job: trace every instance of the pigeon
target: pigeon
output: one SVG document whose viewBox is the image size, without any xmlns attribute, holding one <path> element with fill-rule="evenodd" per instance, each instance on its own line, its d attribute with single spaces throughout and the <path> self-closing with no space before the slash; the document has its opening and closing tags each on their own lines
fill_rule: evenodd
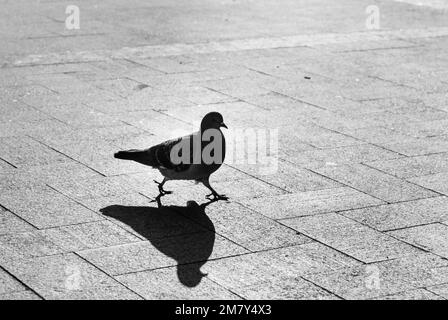
<svg viewBox="0 0 448 320">
<path fill-rule="evenodd" d="M 201 183 L 211 191 L 211 194 L 207 195 L 206 198 L 213 201 L 220 200 L 229 200 L 224 194 L 218 194 L 211 186 L 209 180 L 210 175 L 220 168 L 225 158 L 225 139 L 221 129 L 222 127 L 227 129 L 221 114 L 217 112 L 210 112 L 204 116 L 201 122 L 199 131 L 186 136 L 166 141 L 146 149 L 140 150 L 133 149 L 124 151 L 120 151 L 114 154 L 115 159 L 132 160 L 159 170 L 164 177 L 163 182 L 154 181 L 158 186 L 160 195 L 170 194 L 173 191 L 164 190 L 163 185 L 170 180 L 193 180 L 197 183 Z M 214 148 L 210 147 L 213 143 Z"/>
</svg>

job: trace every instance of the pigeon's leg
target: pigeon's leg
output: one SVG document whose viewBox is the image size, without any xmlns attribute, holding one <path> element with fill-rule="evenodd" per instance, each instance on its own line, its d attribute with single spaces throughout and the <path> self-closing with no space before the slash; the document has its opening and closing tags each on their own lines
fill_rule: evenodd
<svg viewBox="0 0 448 320">
<path fill-rule="evenodd" d="M 165 177 L 161 183 L 155 180 L 154 181 L 158 186 L 158 187 L 160 194 L 171 194 L 172 192 L 173 191 L 168 191 L 163 189 L 163 186 L 166 181 L 168 181 L 166 177 Z"/>
<path fill-rule="evenodd" d="M 222 200 L 228 200 L 228 198 L 227 196 L 218 194 L 211 186 L 209 182 L 208 178 L 202 180 L 201 181 L 212 193 L 206 196 L 206 198 L 213 201 Z M 211 198 L 212 197 L 214 198 Z"/>
</svg>

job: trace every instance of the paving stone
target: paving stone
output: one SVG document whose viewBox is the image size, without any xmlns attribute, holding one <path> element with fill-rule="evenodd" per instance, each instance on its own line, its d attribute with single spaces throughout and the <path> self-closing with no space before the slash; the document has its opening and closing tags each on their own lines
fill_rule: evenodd
<svg viewBox="0 0 448 320">
<path fill-rule="evenodd" d="M 10 212 L 6 211 L 3 211 L 0 206 L 0 235 L 13 233 L 20 232 L 32 231 L 34 228 L 29 224 L 15 215 Z"/>
<path fill-rule="evenodd" d="M 221 237 L 216 235 L 211 231 L 202 232 L 166 238 L 158 238 L 136 243 L 99 249 L 89 250 L 78 252 L 82 257 L 100 268 L 109 274 L 115 275 L 147 270 L 196 262 L 201 262 L 206 263 L 207 260 L 240 254 L 247 252 L 246 250 Z"/>
<path fill-rule="evenodd" d="M 207 277 L 213 281 L 247 299 L 252 299 L 257 296 L 266 299 L 303 299 L 307 297 L 311 299 L 335 299 L 336 297 L 316 286 L 306 281 L 295 274 L 281 269 L 274 264 L 270 264 L 271 261 L 264 260 L 261 254 L 252 254 L 229 258 L 212 261 L 205 265 L 204 269 L 207 273 Z"/>
<path fill-rule="evenodd" d="M 442 153 L 444 154 L 439 154 L 424 156 L 404 158 L 382 161 L 369 162 L 368 165 L 400 178 L 409 178 L 433 174 L 448 171 L 448 154 Z"/>
<path fill-rule="evenodd" d="M 117 77 L 119 78 L 114 77 L 114 79 L 109 79 L 95 80 L 91 82 L 91 85 L 95 87 L 109 92 L 119 97 L 125 98 L 132 94 L 134 90 L 138 90 L 140 83 L 132 79 L 127 78 L 123 77 Z"/>
<path fill-rule="evenodd" d="M 436 136 L 437 137 L 413 138 L 407 142 L 391 143 L 393 144 L 385 143 L 381 145 L 385 148 L 404 155 L 412 157 L 413 156 L 428 155 L 434 153 L 444 152 L 448 151 L 448 144 L 446 140 Z"/>
<path fill-rule="evenodd" d="M 14 292 L 0 295 L 0 300 L 41 300 L 41 298 L 37 295 L 31 291 L 22 291 L 18 292 Z"/>
<path fill-rule="evenodd" d="M 0 138 L 1 151 L 0 152 L 0 157 L 17 167 L 20 167 L 34 165 L 43 165 L 53 163 L 62 163 L 70 160 L 67 157 L 55 151 L 36 141 L 29 138 L 19 137 Z"/>
<path fill-rule="evenodd" d="M 282 194 L 286 194 L 287 192 L 278 187 L 269 184 L 254 178 L 250 178 L 228 181 L 214 181 L 211 177 L 211 185 L 219 194 L 224 194 L 232 200 L 236 201 L 250 198 L 254 198 L 270 196 Z M 196 185 L 176 189 L 176 193 L 180 194 L 181 197 L 186 200 L 197 199 L 197 196 L 201 195 L 200 197 L 201 201 L 210 191 L 202 185 Z"/>
<path fill-rule="evenodd" d="M 8 273 L 1 269 L 0 270 L 0 296 L 6 294 L 21 291 L 23 291 L 25 288 L 22 284 L 9 274 Z"/>
<path fill-rule="evenodd" d="M 283 148 L 292 149 L 297 142 L 304 142 L 316 148 L 334 148 L 345 147 L 364 144 L 365 142 L 359 140 L 349 136 L 314 125 L 295 125 L 293 126 L 280 128 L 279 132 L 280 136 L 280 144 Z"/>
<path fill-rule="evenodd" d="M 118 119 L 81 104 L 72 104 L 66 105 L 49 106 L 39 109 L 52 117 L 57 119 L 67 124 L 76 128 L 84 128 L 102 126 L 111 126 L 120 124 L 122 123 Z"/>
<path fill-rule="evenodd" d="M 225 203 L 212 205 L 206 208 L 206 214 L 211 221 L 213 226 L 213 231 L 222 236 L 252 251 L 256 251 L 283 247 L 285 246 L 310 242 L 309 239 L 282 225 L 251 210 L 245 208 L 238 204 Z M 185 216 L 194 220 L 201 224 L 201 220 L 187 213 Z"/>
<path fill-rule="evenodd" d="M 425 286 L 446 281 L 446 276 L 444 273 L 446 269 L 446 262 L 439 257 L 423 253 L 424 254 L 413 255 L 402 258 L 367 265 L 350 267 L 332 272 L 312 274 L 306 277 L 310 281 L 346 299 L 361 299 L 378 298 L 390 295 L 398 294 L 404 291 L 410 291 Z"/>
<path fill-rule="evenodd" d="M 448 198 L 444 197 L 433 197 L 435 198 L 423 199 L 400 203 L 383 205 L 360 209 L 341 212 L 342 215 L 378 230 L 383 231 L 404 228 L 437 222 L 441 222 L 448 219 L 448 213 L 446 210 L 448 203 Z"/>
<path fill-rule="evenodd" d="M 164 141 L 163 139 L 173 138 L 178 137 L 197 130 L 197 128 L 193 127 L 189 124 L 179 120 L 180 118 L 174 118 L 161 113 L 150 110 L 151 111 L 137 111 L 119 115 L 120 119 L 124 122 L 151 133 L 155 134 L 159 137 L 160 141 L 159 143 Z"/>
<path fill-rule="evenodd" d="M 51 187 L 57 190 L 63 194 L 69 197 L 74 199 L 81 200 L 86 198 L 99 197 L 106 197 L 116 195 L 124 194 L 132 192 L 132 190 L 127 189 L 126 186 L 121 185 L 118 181 L 105 177 L 96 177 L 88 179 L 80 180 L 75 179 L 67 180 L 62 182 L 52 183 Z"/>
<path fill-rule="evenodd" d="M 267 165 L 261 164 L 260 165 L 246 164 L 241 165 L 239 164 L 231 165 L 236 168 L 269 183 L 291 192 L 304 191 L 311 191 L 323 189 L 333 188 L 341 186 L 340 184 L 334 181 L 306 169 L 304 169 L 284 161 L 278 161 L 278 163 L 268 164 Z"/>
<path fill-rule="evenodd" d="M 444 195 L 448 195 L 448 187 L 446 183 L 446 182 L 448 178 L 448 173 L 446 172 L 442 172 L 444 173 L 440 173 L 431 175 L 429 175 L 410 179 L 408 180 L 416 184 L 424 187 L 428 189 L 433 190 L 437 192 L 443 193 Z"/>
<path fill-rule="evenodd" d="M 77 251 L 117 245 L 140 241 L 140 239 L 109 221 L 100 221 L 96 222 L 84 223 L 73 225 L 42 230 L 40 233 L 66 251 Z"/>
<path fill-rule="evenodd" d="M 16 275 L 11 268 L 13 266 L 29 258 L 53 255 L 63 252 L 63 250 L 55 244 L 40 234 L 34 231 L 35 232 L 28 232 L 5 235 L 0 236 L 0 253 L 1 251 L 0 263 L 8 269 L 12 273 Z"/>
<path fill-rule="evenodd" d="M 49 118 L 49 116 L 31 107 L 20 101 L 16 100 L 6 101 L 4 102 L 0 101 L 0 123 L 5 123 L 14 121 L 14 122 L 18 121 L 22 121 L 31 122 L 44 120 Z"/>
<path fill-rule="evenodd" d="M 353 266 L 361 265 L 362 263 L 330 247 L 317 242 L 313 242 L 299 245 L 282 248 L 275 251 L 265 251 L 261 256 L 268 261 L 284 270 L 288 270 L 294 274 L 302 276 L 306 278 L 307 275 L 324 272 L 340 270 Z"/>
<path fill-rule="evenodd" d="M 426 289 L 445 299 L 448 299 L 448 285 L 446 284 L 441 284 L 443 285 L 438 285 L 429 287 Z"/>
<path fill-rule="evenodd" d="M 30 259 L 26 260 L 21 263 L 14 266 L 13 271 L 22 281 L 44 298 L 52 300 L 61 299 L 89 299 L 93 300 L 110 299 L 140 299 L 140 297 L 120 284 L 116 281 L 83 260 L 74 254 L 66 254 L 62 255 L 55 255 Z"/>
<path fill-rule="evenodd" d="M 434 192 L 404 181 L 366 166 L 358 164 L 359 165 L 353 165 L 329 166 L 316 169 L 317 172 L 323 175 L 380 199 L 390 202 L 413 200 L 421 198 L 426 198 L 437 195 Z"/>
<path fill-rule="evenodd" d="M 375 299 L 382 300 L 446 300 L 440 296 L 433 293 L 432 292 L 425 289 L 414 289 L 416 290 L 411 290 L 398 293 L 382 297 L 379 297 Z"/>
<path fill-rule="evenodd" d="M 78 203 L 47 187 L 42 188 L 28 189 L 14 189 L 3 192 L 0 196 L 0 202 L 11 211 L 37 228 L 45 228 L 84 222 L 97 221 L 101 219 L 98 215 Z"/>
<path fill-rule="evenodd" d="M 390 231 L 389 234 L 401 240 L 416 246 L 444 257 L 448 257 L 448 245 L 446 244 L 446 240 L 448 236 L 448 226 L 443 224 L 434 223 L 431 224 L 398 230 L 394 231 Z"/>
<path fill-rule="evenodd" d="M 395 258 L 411 254 L 418 250 L 411 246 L 365 226 L 338 214 L 330 213 L 328 214 L 282 220 L 282 223 L 312 238 L 324 243 L 357 259 L 367 263 Z"/>
<path fill-rule="evenodd" d="M 187 299 L 197 300 L 200 299 L 227 299 L 232 300 L 241 298 L 223 287 L 208 279 L 207 275 L 195 272 L 194 266 L 189 269 L 187 264 L 184 271 L 180 272 L 175 268 L 171 267 L 162 269 L 135 273 L 114 277 L 119 281 L 146 299 L 180 299 L 178 300 Z M 181 277 L 181 282 L 177 279 Z"/>
<path fill-rule="evenodd" d="M 140 60 L 134 60 L 139 63 L 147 66 L 164 73 L 183 73 L 188 72 L 199 71 L 202 69 L 198 65 L 191 63 L 191 61 L 177 57 L 159 57 L 161 58 L 156 58 Z"/>
<path fill-rule="evenodd" d="M 334 188 L 296 193 L 271 197 L 265 198 L 260 198 L 244 201 L 242 204 L 268 217 L 275 219 L 281 219 L 318 214 L 331 212 L 379 205 L 385 203 L 368 195 L 347 187 Z"/>
<path fill-rule="evenodd" d="M 327 166 L 336 166 L 342 164 L 347 164 L 368 162 L 377 160 L 381 160 L 399 158 L 400 155 L 390 151 L 368 144 L 363 144 L 361 145 L 329 149 L 308 151 L 297 154 L 293 156 L 286 156 L 287 160 L 294 163 L 299 166 L 311 169 L 315 169 Z"/>
</svg>

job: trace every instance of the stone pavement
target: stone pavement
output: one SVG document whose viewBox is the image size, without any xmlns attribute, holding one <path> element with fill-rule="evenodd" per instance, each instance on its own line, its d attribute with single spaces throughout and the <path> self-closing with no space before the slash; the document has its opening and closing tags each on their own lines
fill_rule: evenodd
<svg viewBox="0 0 448 320">
<path fill-rule="evenodd" d="M 370 1 L 348 0 L 336 1 L 117 1 L 98 2 L 1 1 L 0 24 L 0 242 L 0 299 L 448 299 L 448 132 L 448 6 L 446 1 Z M 230 202 L 206 203 L 204 187 L 187 182 L 169 182 L 166 188 L 175 192 L 162 198 L 163 208 L 151 202 L 157 189 L 152 180 L 161 176 L 144 166 L 114 159 L 112 154 L 119 149 L 141 148 L 195 129 L 204 113 L 214 110 L 222 113 L 229 128 L 278 128 L 278 169 L 264 173 L 259 166 L 229 162 L 211 177 L 215 189 L 230 196 Z M 65 30 L 65 7 L 73 3 L 80 8 L 80 30 Z M 366 7 L 375 5 L 380 9 L 381 27 L 374 30 L 366 30 Z"/>
</svg>

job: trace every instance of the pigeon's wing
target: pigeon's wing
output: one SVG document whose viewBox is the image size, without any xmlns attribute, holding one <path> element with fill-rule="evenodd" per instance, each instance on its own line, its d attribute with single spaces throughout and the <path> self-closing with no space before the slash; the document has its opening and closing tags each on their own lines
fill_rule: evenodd
<svg viewBox="0 0 448 320">
<path fill-rule="evenodd" d="M 153 153 L 158 163 L 158 168 L 169 169 L 178 172 L 184 171 L 188 169 L 192 163 L 193 158 L 192 157 L 191 146 L 192 136 L 183 137 L 166 141 L 158 145 L 154 146 L 149 149 L 150 152 Z M 177 152 L 179 159 L 182 159 L 182 152 L 189 152 L 188 160 L 186 161 L 175 162 L 171 157 L 173 151 L 173 147 L 177 149 L 173 152 Z M 185 149 L 188 148 L 188 150 Z"/>
<path fill-rule="evenodd" d="M 144 150 L 130 150 L 117 152 L 114 156 L 119 159 L 132 160 L 159 169 L 166 169 L 173 170 L 177 172 L 187 171 L 193 162 L 193 140 L 195 134 L 166 141 Z M 178 156 L 179 161 L 175 161 L 171 157 L 172 152 Z M 185 151 L 187 154 L 183 157 Z M 174 151 L 173 148 L 177 148 Z"/>
</svg>

